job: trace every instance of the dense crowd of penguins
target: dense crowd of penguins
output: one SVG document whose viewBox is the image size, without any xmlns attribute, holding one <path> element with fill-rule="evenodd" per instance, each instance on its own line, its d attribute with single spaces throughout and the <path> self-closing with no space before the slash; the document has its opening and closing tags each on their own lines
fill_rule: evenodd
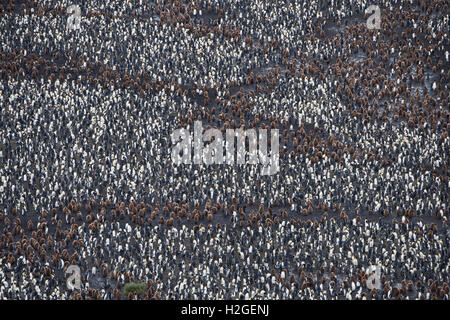
<svg viewBox="0 0 450 320">
<path fill-rule="evenodd" d="M 227 0 L 162 0 L 24 1 L 2 0 L 0 10 L 0 299 L 445 299 L 449 300 L 449 171 L 450 129 L 448 101 L 449 55 L 449 8 L 447 0 L 346 0 Z M 279 173 L 262 176 L 258 165 L 198 164 L 174 164 L 171 159 L 171 132 L 182 127 L 192 132 L 197 119 L 207 128 L 279 129 L 280 135 Z M 65 272 L 70 265 L 81 266 L 82 289 L 67 289 Z M 125 297 L 122 288 L 128 282 L 147 282 L 145 295 Z M 381 266 L 381 289 L 367 288 L 368 266 Z M 367 28 L 368 6 L 379 5 L 381 16 L 380 30 Z M 69 28 L 67 8 L 75 3 L 82 10 L 79 28 Z"/>
</svg>

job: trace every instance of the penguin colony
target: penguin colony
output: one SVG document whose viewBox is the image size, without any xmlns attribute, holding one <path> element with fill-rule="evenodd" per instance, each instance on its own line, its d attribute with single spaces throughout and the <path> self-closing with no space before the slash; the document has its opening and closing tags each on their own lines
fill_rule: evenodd
<svg viewBox="0 0 450 320">
<path fill-rule="evenodd" d="M 447 0 L 317 1 L 214 0 L 206 1 L 92 0 L 82 5 L 80 28 L 67 28 L 69 0 L 2 0 L 0 6 L 0 299 L 449 299 L 449 138 L 449 8 Z M 280 133 L 279 173 L 263 176 L 258 165 L 175 165 L 171 160 L 171 133 L 180 127 L 192 131 L 195 120 L 201 120 L 204 128 L 278 129 Z M 82 268 L 81 290 L 67 289 L 65 272 L 71 264 Z M 378 4 L 381 15 L 380 29 L 367 29 L 365 8 Z M 381 266 L 381 289 L 367 289 L 368 266 Z M 145 295 L 124 297 L 123 286 L 131 281 L 147 283 Z"/>
</svg>

